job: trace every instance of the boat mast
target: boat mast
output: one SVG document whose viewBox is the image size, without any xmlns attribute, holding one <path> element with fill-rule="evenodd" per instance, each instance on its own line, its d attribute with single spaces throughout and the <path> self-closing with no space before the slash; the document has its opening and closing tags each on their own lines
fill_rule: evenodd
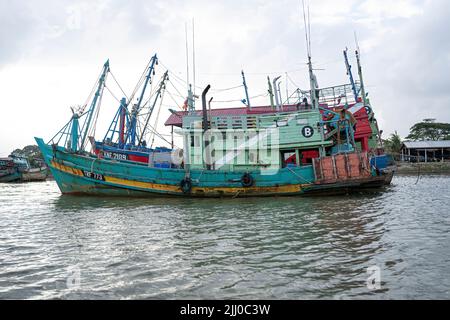
<svg viewBox="0 0 450 320">
<path fill-rule="evenodd" d="M 120 102 L 119 121 L 119 146 L 122 148 L 125 142 L 125 123 L 127 110 L 126 107 L 126 98 L 122 98 Z"/>
<path fill-rule="evenodd" d="M 165 84 L 168 79 L 168 71 L 166 71 L 163 76 L 163 78 L 160 83 L 157 93 L 156 93 L 154 101 L 151 108 L 150 109 L 144 126 L 142 132 L 141 136 L 139 139 L 138 145 L 141 145 L 143 137 L 147 127 L 153 111 L 158 99 L 161 95 L 162 90 L 165 88 Z M 155 130 L 156 130 L 156 128 L 152 128 Z"/>
<path fill-rule="evenodd" d="M 249 98 L 248 89 L 245 77 L 244 71 L 242 69 L 241 72 L 243 81 L 243 85 L 245 90 L 246 98 L 247 105 L 250 110 L 251 110 L 251 106 Z"/>
<path fill-rule="evenodd" d="M 274 109 L 275 109 L 274 100 L 274 95 L 272 85 L 270 79 L 269 75 L 268 77 L 267 75 L 268 87 L 268 92 L 270 99 L 271 108 Z"/>
<path fill-rule="evenodd" d="M 360 62 L 360 58 L 359 49 L 355 51 L 358 67 L 358 71 L 360 82 L 361 90 L 361 94 L 364 105 L 365 106 L 367 105 L 367 101 L 364 84 L 363 80 L 361 64 Z"/>
<path fill-rule="evenodd" d="M 74 113 L 72 117 L 71 129 L 71 133 L 70 148 L 73 152 L 77 152 L 78 151 L 79 127 L 79 117 L 78 113 Z"/>
<path fill-rule="evenodd" d="M 348 49 L 347 47 L 343 52 L 345 61 L 346 68 L 347 70 L 347 74 L 349 77 L 352 88 L 353 94 L 354 94 L 355 102 L 358 102 L 358 95 L 352 73 L 351 69 L 351 65 L 349 63 L 348 57 L 347 53 Z"/>
<path fill-rule="evenodd" d="M 97 106 L 98 99 L 100 95 L 101 95 L 104 88 L 106 77 L 110 69 L 109 66 L 109 59 L 105 62 L 102 73 L 99 80 L 97 89 L 90 107 L 88 111 L 88 117 L 84 126 L 85 128 L 84 134 L 83 134 L 81 142 L 81 148 L 82 150 L 88 133 L 88 132 L 96 106 Z M 75 113 L 74 115 L 74 120 L 76 120 L 74 124 L 78 122 L 78 119 L 79 115 L 77 114 L 75 119 Z M 75 146 L 72 145 L 73 150 L 77 152 L 77 144 L 75 144 Z M 73 136 L 71 140 L 75 140 Z M 78 141 L 78 137 L 76 137 L 76 141 Z"/>
<path fill-rule="evenodd" d="M 143 88 L 139 99 L 137 105 L 133 106 L 130 123 L 130 131 L 127 136 L 127 139 L 129 134 L 131 138 L 131 145 L 135 145 L 136 140 L 137 128 L 137 117 L 140 111 L 140 110 L 145 92 L 148 84 L 151 80 L 151 77 L 154 71 L 155 64 L 159 63 L 158 62 L 158 59 L 156 54 L 151 58 L 151 62 L 149 67 L 147 76 L 146 76 Z"/>
</svg>

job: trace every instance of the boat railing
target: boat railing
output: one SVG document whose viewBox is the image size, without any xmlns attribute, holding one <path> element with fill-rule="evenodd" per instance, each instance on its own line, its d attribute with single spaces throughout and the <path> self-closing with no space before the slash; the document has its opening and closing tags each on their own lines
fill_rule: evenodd
<svg viewBox="0 0 450 320">
<path fill-rule="evenodd" d="M 346 104 L 355 103 L 355 99 L 351 84 L 344 84 L 340 85 L 322 88 L 318 90 L 319 105 L 324 106 L 331 107 L 335 107 Z M 311 101 L 310 97 L 311 97 L 309 90 L 296 89 L 287 99 L 283 104 L 295 104 L 293 105 L 300 104 Z M 356 88 L 359 93 L 360 87 L 359 82 L 356 82 Z"/>
<path fill-rule="evenodd" d="M 357 102 L 354 96 L 351 84 L 346 84 L 342 85 L 323 88 L 319 89 L 319 104 L 325 104 L 330 107 L 334 107 L 345 104 Z M 357 88 L 360 86 L 357 82 Z"/>
</svg>

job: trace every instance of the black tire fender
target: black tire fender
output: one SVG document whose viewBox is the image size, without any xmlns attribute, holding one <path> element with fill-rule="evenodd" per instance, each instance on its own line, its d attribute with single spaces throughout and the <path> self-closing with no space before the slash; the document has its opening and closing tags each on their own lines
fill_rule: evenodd
<svg viewBox="0 0 450 320">
<path fill-rule="evenodd" d="M 244 174 L 243 174 L 241 178 L 241 183 L 243 187 L 251 187 L 254 183 L 254 179 L 248 172 Z"/>
<path fill-rule="evenodd" d="M 190 193 L 192 189 L 192 182 L 190 178 L 184 178 L 180 183 L 180 187 L 183 193 L 186 194 Z"/>
</svg>

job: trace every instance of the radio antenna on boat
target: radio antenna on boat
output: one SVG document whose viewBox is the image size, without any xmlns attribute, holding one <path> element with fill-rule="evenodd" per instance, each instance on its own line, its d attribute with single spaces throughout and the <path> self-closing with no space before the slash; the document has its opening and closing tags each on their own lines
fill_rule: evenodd
<svg viewBox="0 0 450 320">
<path fill-rule="evenodd" d="M 195 51 L 195 27 L 194 18 L 192 18 L 192 42 L 193 66 L 193 94 L 195 98 L 196 80 L 196 76 Z"/>
<path fill-rule="evenodd" d="M 188 44 L 188 36 L 187 25 L 187 21 L 185 24 L 185 33 L 186 51 L 186 67 L 187 73 L 186 77 L 187 91 L 189 91 L 189 61 Z"/>
<path fill-rule="evenodd" d="M 309 78 L 310 76 L 311 102 L 313 108 L 317 109 L 318 107 L 317 95 L 318 91 L 317 92 L 318 86 L 317 79 L 313 72 L 312 64 L 311 59 L 311 30 L 310 21 L 309 4 L 307 7 L 307 19 L 306 17 L 306 13 L 304 0 L 302 0 L 303 13 L 303 17 L 305 30 L 306 43 L 307 49 L 308 60 Z"/>
<path fill-rule="evenodd" d="M 367 104 L 367 99 L 364 85 L 362 73 L 362 69 L 360 59 L 360 50 L 358 41 L 356 33 L 356 30 L 354 33 L 355 42 L 357 50 L 355 52 L 357 60 L 358 70 L 359 77 L 361 90 L 361 95 L 364 106 L 368 105 Z"/>
</svg>

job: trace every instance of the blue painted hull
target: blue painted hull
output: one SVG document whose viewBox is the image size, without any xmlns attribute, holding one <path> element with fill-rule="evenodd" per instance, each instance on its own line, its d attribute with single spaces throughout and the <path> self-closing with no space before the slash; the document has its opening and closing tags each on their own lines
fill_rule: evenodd
<svg viewBox="0 0 450 320">
<path fill-rule="evenodd" d="M 13 172 L 7 173 L 3 175 L 4 174 L 0 174 L 0 183 L 15 182 L 20 180 L 21 176 L 21 175 L 19 172 L 15 171 Z"/>
<path fill-rule="evenodd" d="M 271 175 L 263 174 L 258 170 L 249 172 L 253 179 L 253 183 L 249 186 L 244 186 L 241 181 L 244 172 L 232 172 L 200 170 L 190 170 L 190 177 L 193 185 L 187 192 L 182 190 L 181 181 L 187 176 L 184 169 L 166 169 L 149 167 L 143 164 L 105 159 L 99 159 L 93 155 L 72 153 L 60 147 L 53 148 L 37 138 L 36 140 L 53 175 L 60 189 L 63 194 L 83 194 L 117 196 L 174 196 L 197 197 L 238 197 L 261 196 L 280 196 L 314 194 L 333 194 L 358 190 L 366 186 L 371 188 L 383 186 L 385 177 L 372 177 L 323 185 L 316 184 L 313 166 L 284 168 Z"/>
<path fill-rule="evenodd" d="M 203 197 L 217 197 L 228 196 L 232 197 L 282 195 L 302 194 L 305 188 L 314 183 L 314 174 L 312 166 L 280 169 L 275 175 L 265 175 L 258 171 L 250 172 L 254 180 L 253 186 L 244 187 L 241 182 L 243 172 L 232 172 L 197 170 L 191 170 L 190 175 L 192 182 L 192 190 L 186 193 L 181 190 L 180 183 L 185 177 L 186 172 L 182 169 L 151 168 L 143 164 L 97 158 L 90 155 L 73 154 L 60 147 L 53 148 L 45 143 L 40 139 L 36 139 L 47 163 L 62 193 L 67 194 L 93 194 L 116 195 L 165 195 Z"/>
</svg>

